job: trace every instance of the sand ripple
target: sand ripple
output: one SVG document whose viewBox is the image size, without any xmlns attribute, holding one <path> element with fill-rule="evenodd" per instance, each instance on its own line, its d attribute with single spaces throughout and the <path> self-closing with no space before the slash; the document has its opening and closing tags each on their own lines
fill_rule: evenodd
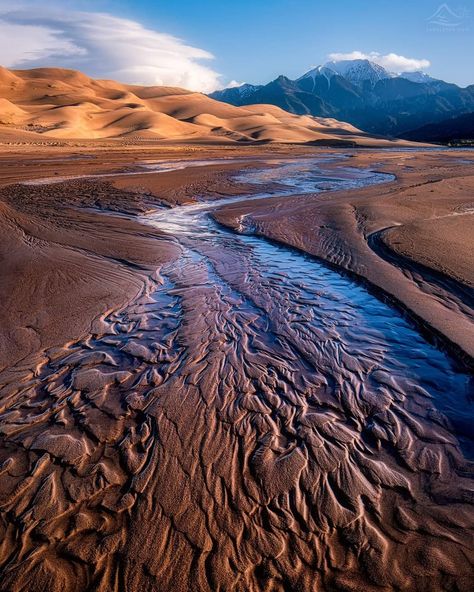
<svg viewBox="0 0 474 592">
<path fill-rule="evenodd" d="M 178 209 L 155 216 L 154 225 L 185 229 L 179 237 L 182 254 L 177 263 L 162 267 L 133 305 L 103 317 L 100 333 L 39 356 L 36 368 L 17 368 L 14 382 L 5 374 L 1 396 L 0 519 L 3 590 L 28 590 L 33 583 L 42 590 L 329 590 L 470 590 L 472 567 L 472 467 L 466 459 L 473 447 L 463 426 L 473 416 L 468 403 L 470 380 L 441 352 L 426 343 L 402 317 L 351 280 L 301 254 L 248 235 L 236 235 L 218 227 L 198 208 L 188 219 Z"/>
</svg>

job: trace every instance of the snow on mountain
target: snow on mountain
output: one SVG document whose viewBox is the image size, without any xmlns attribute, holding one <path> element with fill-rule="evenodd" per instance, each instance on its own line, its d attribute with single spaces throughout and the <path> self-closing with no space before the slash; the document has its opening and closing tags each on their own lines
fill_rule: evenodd
<svg viewBox="0 0 474 592">
<path fill-rule="evenodd" d="M 342 77 L 357 86 L 362 86 L 368 82 L 371 87 L 381 80 L 398 77 L 407 79 L 413 82 L 422 83 L 434 82 L 435 80 L 427 74 L 421 71 L 413 72 L 394 73 L 371 61 L 366 59 L 356 59 L 354 60 L 349 60 L 331 61 L 312 69 L 299 78 L 298 81 L 309 78 L 313 80 L 320 76 L 324 76 L 330 85 L 331 78 L 337 75 Z"/>
<path fill-rule="evenodd" d="M 417 71 L 415 72 L 404 72 L 398 75 L 398 77 L 407 79 L 413 82 L 420 83 L 427 83 L 438 82 L 438 80 L 421 71 Z"/>
<path fill-rule="evenodd" d="M 317 78 L 322 77 L 326 78 L 329 87 L 331 84 L 331 78 L 338 74 L 333 70 L 324 66 L 319 66 L 307 72 L 295 81 L 297 82 L 305 80 L 312 80 L 313 84 L 312 90 L 314 90 Z"/>
<path fill-rule="evenodd" d="M 248 83 L 244 83 L 238 86 L 228 87 L 230 88 L 237 94 L 244 99 L 247 95 L 248 96 L 260 88 L 260 86 L 258 85 L 253 85 Z M 226 90 L 228 89 L 223 89 Z"/>
<path fill-rule="evenodd" d="M 325 64 L 325 67 L 332 70 L 352 83 L 358 85 L 363 84 L 367 81 L 373 86 L 380 80 L 393 77 L 393 75 L 381 66 L 366 59 L 358 59 L 354 60 L 350 60 L 332 61 Z"/>
<path fill-rule="evenodd" d="M 329 80 L 338 73 L 332 69 L 322 65 L 315 68 L 308 71 L 304 75 L 297 79 L 298 81 L 304 79 L 309 78 L 313 79 L 319 76 L 325 76 Z"/>
</svg>

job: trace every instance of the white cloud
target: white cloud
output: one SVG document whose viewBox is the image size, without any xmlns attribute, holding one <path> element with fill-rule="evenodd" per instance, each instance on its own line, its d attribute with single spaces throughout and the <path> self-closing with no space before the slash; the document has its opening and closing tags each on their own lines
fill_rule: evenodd
<svg viewBox="0 0 474 592">
<path fill-rule="evenodd" d="M 85 50 L 66 39 L 62 39 L 58 32 L 41 26 L 12 24 L 0 18 L 0 55 L 2 62 L 6 65 L 20 65 L 29 61 L 45 59 L 49 57 L 53 52 L 60 52 L 63 56 L 84 55 Z"/>
<path fill-rule="evenodd" d="M 409 58 L 393 53 L 383 55 L 377 52 L 366 53 L 358 51 L 353 51 L 348 53 L 333 53 L 329 54 L 328 59 L 336 61 L 343 60 L 366 59 L 378 64 L 390 71 L 398 73 L 405 72 L 410 72 L 422 70 L 428 68 L 431 64 L 429 60 L 425 59 Z"/>
<path fill-rule="evenodd" d="M 65 11 L 59 8 L 41 8 L 31 5 L 16 10 L 0 9 L 0 61 L 4 66 L 25 68 L 45 66 L 53 66 L 77 69 L 97 78 L 111 78 L 126 83 L 177 86 L 209 93 L 223 86 L 219 79 L 219 74 L 202 62 L 213 58 L 212 54 L 202 49 L 190 46 L 178 38 L 145 27 L 138 22 L 103 13 Z"/>
</svg>

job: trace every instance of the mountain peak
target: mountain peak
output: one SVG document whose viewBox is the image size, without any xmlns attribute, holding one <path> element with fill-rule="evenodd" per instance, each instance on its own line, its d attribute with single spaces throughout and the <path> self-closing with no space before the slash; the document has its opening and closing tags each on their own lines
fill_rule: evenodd
<svg viewBox="0 0 474 592">
<path fill-rule="evenodd" d="M 367 81 L 373 86 L 380 80 L 393 77 L 393 74 L 381 66 L 367 59 L 356 59 L 354 60 L 349 60 L 331 61 L 325 64 L 324 67 L 347 79 L 354 84 L 359 85 Z"/>
<path fill-rule="evenodd" d="M 438 81 L 422 71 L 397 73 L 391 72 L 378 64 L 367 59 L 356 59 L 352 60 L 346 60 L 330 61 L 324 64 L 311 69 L 297 80 L 310 79 L 314 80 L 318 77 L 323 76 L 330 82 L 332 77 L 336 76 L 340 76 L 357 86 L 362 86 L 368 82 L 372 88 L 381 80 L 392 78 L 404 78 L 412 82 L 421 83 L 430 83 Z"/>
<path fill-rule="evenodd" d="M 231 88 L 235 89 L 235 93 L 236 92 L 241 96 L 245 96 L 253 92 L 259 88 L 259 86 L 248 83 L 244 83 L 238 86 L 230 87 Z"/>
<path fill-rule="evenodd" d="M 319 76 L 324 76 L 329 79 L 338 73 L 328 67 L 323 65 L 320 65 L 311 69 L 304 74 L 296 80 L 298 81 L 309 78 L 313 79 Z"/>
<path fill-rule="evenodd" d="M 357 86 L 361 86 L 368 82 L 372 87 L 380 80 L 393 77 L 396 75 L 391 73 L 381 66 L 366 59 L 356 59 L 354 60 L 347 60 L 331 61 L 312 69 L 304 74 L 299 80 L 310 78 L 314 80 L 317 76 L 323 76 L 330 82 L 331 78 L 335 76 L 340 76 Z"/>
</svg>

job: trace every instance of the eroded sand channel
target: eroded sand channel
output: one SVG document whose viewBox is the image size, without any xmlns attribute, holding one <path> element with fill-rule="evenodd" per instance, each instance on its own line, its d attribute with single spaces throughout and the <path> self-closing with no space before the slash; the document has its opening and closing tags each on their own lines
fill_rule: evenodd
<svg viewBox="0 0 474 592">
<path fill-rule="evenodd" d="M 148 222 L 173 235 L 183 250 L 177 264 L 163 266 L 134 305 L 105 317 L 101 334 L 50 353 L 36 374 L 19 371 L 17 384 L 2 411 L 3 447 L 8 450 L 1 477 L 10 483 L 1 499 L 5 590 L 26 590 L 36 577 L 50 582 L 50 590 L 414 590 L 469 589 L 472 557 L 472 469 L 466 458 L 472 458 L 472 382 L 446 355 L 427 343 L 398 313 L 352 281 L 307 256 L 248 234 L 231 233 L 214 223 L 208 213 L 222 202 L 163 210 L 147 217 Z M 383 180 L 372 172 L 350 170 L 338 177 L 308 161 L 284 165 L 253 180 L 296 182 L 297 191 L 350 186 Z"/>
</svg>

